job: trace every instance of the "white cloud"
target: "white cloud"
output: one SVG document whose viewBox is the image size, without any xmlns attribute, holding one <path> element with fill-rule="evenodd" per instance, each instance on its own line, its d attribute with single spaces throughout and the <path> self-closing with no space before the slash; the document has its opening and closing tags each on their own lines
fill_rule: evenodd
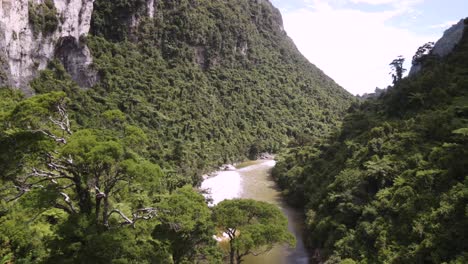
<svg viewBox="0 0 468 264">
<path fill-rule="evenodd" d="M 356 4 L 368 4 L 376 6 L 379 5 L 390 5 L 401 14 L 404 13 L 409 12 L 413 12 L 418 11 L 413 9 L 414 5 L 420 4 L 424 2 L 424 0 L 342 0 L 345 1 L 350 2 Z"/>
<path fill-rule="evenodd" d="M 435 36 L 419 36 L 408 30 L 388 25 L 390 19 L 401 13 L 401 10 L 394 9 L 380 12 L 364 12 L 359 10 L 345 9 L 336 9 L 325 1 L 319 0 L 311 0 L 312 8 L 305 8 L 284 13 L 285 28 L 289 36 L 293 39 L 300 50 L 309 60 L 320 68 L 337 82 L 353 94 L 359 94 L 371 92 L 377 87 L 383 88 L 391 83 L 389 63 L 399 55 L 403 55 L 409 61 L 418 47 L 427 42 L 435 40 Z M 395 0 L 350 0 L 364 2 L 398 2 Z"/>
<path fill-rule="evenodd" d="M 452 21 L 448 21 L 440 24 L 437 24 L 429 26 L 429 28 L 436 29 L 446 29 L 458 23 L 460 21 L 454 20 L 450 20 Z"/>
<path fill-rule="evenodd" d="M 417 4 L 423 2 L 423 0 L 350 0 L 350 2 L 355 3 L 362 3 L 374 5 L 381 5 L 386 4 L 399 5 L 408 6 Z"/>
</svg>

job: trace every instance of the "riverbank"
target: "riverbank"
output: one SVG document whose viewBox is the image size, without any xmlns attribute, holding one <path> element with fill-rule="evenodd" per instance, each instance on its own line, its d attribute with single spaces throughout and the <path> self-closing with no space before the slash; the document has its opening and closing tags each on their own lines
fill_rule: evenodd
<svg viewBox="0 0 468 264">
<path fill-rule="evenodd" d="M 202 189 L 209 189 L 212 201 L 211 205 L 216 204 L 225 199 L 244 198 L 268 202 L 277 205 L 285 214 L 288 218 L 290 231 L 295 235 L 297 242 L 296 248 L 292 249 L 281 246 L 276 247 L 267 254 L 259 256 L 250 256 L 243 262 L 248 264 L 269 263 L 274 264 L 295 263 L 304 264 L 309 263 L 309 256 L 302 239 L 304 228 L 303 224 L 304 218 L 301 212 L 287 205 L 271 176 L 271 169 L 277 164 L 272 158 L 260 160 L 252 161 L 236 164 L 234 169 L 218 171 L 209 175 L 203 182 L 201 186 Z"/>
</svg>

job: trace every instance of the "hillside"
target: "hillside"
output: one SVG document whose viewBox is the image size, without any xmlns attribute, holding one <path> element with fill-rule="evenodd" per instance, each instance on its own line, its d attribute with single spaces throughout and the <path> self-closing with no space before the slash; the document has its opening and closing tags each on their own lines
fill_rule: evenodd
<svg viewBox="0 0 468 264">
<path fill-rule="evenodd" d="M 430 54 L 419 58 L 418 66 L 419 72 L 401 80 L 379 96 L 352 106 L 345 118 L 341 129 L 328 139 L 319 141 L 304 139 L 300 144 L 292 145 L 288 152 L 279 157 L 279 162 L 273 173 L 291 202 L 305 208 L 307 216 L 308 237 L 317 259 L 329 263 L 466 263 L 468 259 L 468 217 L 467 212 L 468 190 L 468 33 L 466 19 L 453 28 L 466 30 L 457 46 L 442 38 Z M 454 50 L 444 58 L 437 55 L 441 42 L 447 50 L 448 43 Z M 452 39 L 452 29 L 445 34 Z"/>
<path fill-rule="evenodd" d="M 351 101 L 351 96 L 300 54 L 283 29 L 280 12 L 267 1 L 163 1 L 122 0 L 117 2 L 95 1 L 89 24 L 90 35 L 75 33 L 68 35 L 57 28 L 57 32 L 39 34 L 38 39 L 46 43 L 57 42 L 54 54 L 47 54 L 51 61 L 45 70 L 39 71 L 29 86 L 20 86 L 26 92 L 44 93 L 54 91 L 65 91 L 72 100 L 69 106 L 78 127 L 99 127 L 103 111 L 118 110 L 124 113 L 128 122 L 143 129 L 149 136 L 147 156 L 153 161 L 168 167 L 176 167 L 180 173 L 194 177 L 206 168 L 222 163 L 230 162 L 265 151 L 274 152 L 285 145 L 289 139 L 304 134 L 319 136 L 327 133 L 336 126 Z M 26 68 L 19 73 L 11 72 L 13 83 L 23 84 L 34 71 Z M 36 61 L 38 55 L 31 51 L 31 62 L 25 59 L 21 66 L 36 63 L 40 68 L 46 58 L 41 57 L 41 62 Z M 9 64 L 11 69 L 19 68 L 13 56 Z M 87 31 L 86 23 L 82 21 L 80 31 Z M 79 20 L 85 21 L 90 14 L 82 14 Z M 79 88 L 76 84 L 93 88 L 85 90 Z M 89 7 L 83 6 L 83 13 L 89 12 Z M 7 58 L 17 50 L 13 50 L 3 57 Z M 21 78 L 21 72 L 28 75 Z M 15 42 L 7 47 L 16 46 Z"/>
<path fill-rule="evenodd" d="M 283 29 L 280 12 L 268 1 L 142 0 L 47 0 L 35 1 L 20 0 L 0 2 L 0 154 L 0 263 L 154 263 L 220 263 L 225 256 L 212 237 L 227 218 L 215 219 L 203 196 L 194 189 L 201 181 L 201 175 L 221 164 L 254 157 L 263 152 L 276 152 L 293 139 L 306 137 L 321 138 L 340 124 L 345 111 L 353 101 L 353 97 L 300 54 Z M 275 208 L 249 201 L 248 211 L 262 210 L 275 215 L 276 223 L 263 220 L 244 230 L 247 238 L 238 243 L 247 253 L 255 246 L 280 241 L 292 243 L 285 218 Z M 267 241 L 263 240 L 270 227 L 285 231 Z M 252 225 L 252 218 L 246 214 L 245 221 Z"/>
</svg>

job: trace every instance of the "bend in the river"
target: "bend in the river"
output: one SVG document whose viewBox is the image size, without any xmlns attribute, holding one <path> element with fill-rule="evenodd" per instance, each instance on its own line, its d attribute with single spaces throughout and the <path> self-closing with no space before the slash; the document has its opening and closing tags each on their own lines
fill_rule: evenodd
<svg viewBox="0 0 468 264">
<path fill-rule="evenodd" d="M 295 249 L 290 249 L 284 246 L 278 246 L 266 254 L 257 257 L 251 256 L 247 257 L 244 263 L 249 264 L 265 263 L 274 264 L 294 263 L 305 264 L 309 263 L 309 256 L 303 240 L 303 223 L 304 219 L 302 214 L 297 210 L 287 205 L 271 176 L 271 170 L 275 165 L 275 160 L 258 160 L 238 164 L 235 169 L 226 171 L 220 171 L 204 180 L 202 184 L 202 189 L 209 189 L 213 200 L 215 204 L 225 199 L 244 198 L 259 200 L 275 204 L 279 206 L 288 218 L 289 224 L 289 230 L 295 235 L 297 243 Z"/>
</svg>

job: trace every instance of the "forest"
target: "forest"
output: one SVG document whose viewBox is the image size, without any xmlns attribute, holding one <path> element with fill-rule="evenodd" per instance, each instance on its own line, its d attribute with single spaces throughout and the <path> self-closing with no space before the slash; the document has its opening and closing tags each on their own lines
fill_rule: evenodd
<svg viewBox="0 0 468 264">
<path fill-rule="evenodd" d="M 287 219 L 276 206 L 249 200 L 233 200 L 210 208 L 198 188 L 203 174 L 216 169 L 219 165 L 256 157 L 263 152 L 276 152 L 287 145 L 290 139 L 310 135 L 318 138 L 328 133 L 340 122 L 346 110 L 355 99 L 347 92 L 302 56 L 283 30 L 280 12 L 267 1 L 188 1 L 157 1 L 154 17 L 147 16 L 144 1 L 138 0 L 94 1 L 90 35 L 81 35 L 78 45 L 87 45 L 92 55 L 92 69 L 96 74 L 96 83 L 90 88 L 79 88 L 58 56 L 28 84 L 35 94 L 29 97 L 14 87 L 0 87 L 0 263 L 220 263 L 224 261 L 239 263 L 249 254 L 266 251 L 276 244 L 294 245 L 294 237 L 287 231 Z M 60 21 L 52 0 L 39 4 L 29 3 L 29 22 L 36 35 L 52 34 Z M 213 236 L 224 232 L 231 235 L 228 249 L 219 246 Z M 230 234 L 232 227 L 239 231 Z"/>
<path fill-rule="evenodd" d="M 415 75 L 403 78 L 402 57 L 392 61 L 394 83 L 378 95 L 364 99 L 354 97 L 301 55 L 283 28 L 281 13 L 268 1 L 156 0 L 151 14 L 146 0 L 95 0 L 89 34 L 80 36 L 75 45 L 88 48 L 92 58 L 90 69 L 95 75 L 91 87 L 80 87 L 58 55 L 29 83 L 30 95 L 14 87 L 0 87 L 0 263 L 242 263 L 247 256 L 266 252 L 278 244 L 294 247 L 295 239 L 288 229 L 288 220 L 278 207 L 269 203 L 246 199 L 227 200 L 211 207 L 199 188 L 204 174 L 218 169 L 220 165 L 256 158 L 262 153 L 277 153 L 277 164 L 272 173 L 286 200 L 305 212 L 306 237 L 314 260 L 321 263 L 468 263 L 468 32 L 453 52 L 444 58 L 429 54 L 416 57 L 422 69 Z M 27 2 L 29 25 L 35 36 L 53 35 L 63 19 L 52 0 Z M 7 79 L 5 58 L 0 56 L 0 80 Z"/>
<path fill-rule="evenodd" d="M 415 75 L 400 79 L 396 77 L 395 83 L 379 96 L 355 103 L 351 106 L 343 121 L 342 127 L 325 139 L 305 138 L 290 144 L 288 150 L 283 152 L 273 174 L 290 202 L 306 210 L 307 236 L 317 259 L 329 263 L 464 263 L 468 262 L 468 90 L 468 35 L 466 29 L 462 40 L 451 54 L 442 59 L 430 53 L 421 57 L 422 70 Z"/>
</svg>

